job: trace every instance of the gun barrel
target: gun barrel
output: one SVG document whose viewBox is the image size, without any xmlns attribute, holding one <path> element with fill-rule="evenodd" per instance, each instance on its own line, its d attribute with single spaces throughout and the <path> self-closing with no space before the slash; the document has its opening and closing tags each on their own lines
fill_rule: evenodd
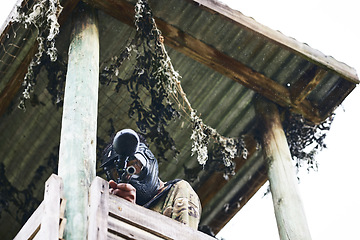
<svg viewBox="0 0 360 240">
<path fill-rule="evenodd" d="M 136 170 L 137 169 L 133 166 L 128 166 L 125 171 L 121 177 L 121 182 L 128 183 L 133 175 L 135 174 Z"/>
</svg>

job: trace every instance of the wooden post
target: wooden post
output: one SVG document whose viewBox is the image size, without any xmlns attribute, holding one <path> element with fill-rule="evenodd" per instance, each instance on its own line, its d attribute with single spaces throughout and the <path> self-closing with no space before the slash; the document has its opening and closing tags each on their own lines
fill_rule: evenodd
<svg viewBox="0 0 360 240">
<path fill-rule="evenodd" d="M 99 39 L 97 17 L 95 10 L 84 4 L 80 3 L 73 16 L 73 27 L 69 49 L 68 66 L 63 111 L 59 158 L 59 176 L 63 179 L 64 187 L 64 195 L 67 200 L 65 215 L 67 219 L 64 238 L 68 240 L 73 239 L 85 239 L 87 235 L 87 222 L 88 192 L 90 185 L 96 174 L 96 138 L 97 124 L 99 60 Z"/>
<path fill-rule="evenodd" d="M 108 182 L 104 180 L 97 176 L 93 181 L 90 188 L 89 197 L 89 221 L 88 240 L 106 240 L 107 238 L 108 223 L 109 205 L 109 186 Z"/>
<path fill-rule="evenodd" d="M 256 105 L 257 113 L 259 117 L 259 128 L 262 128 L 262 147 L 265 159 L 268 164 L 268 174 L 276 219 L 279 233 L 281 240 L 310 240 L 311 236 L 308 227 L 306 218 L 301 199 L 298 192 L 297 183 L 295 172 L 292 162 L 291 156 L 285 135 L 282 126 L 278 109 L 274 103 L 271 103 L 264 99 L 259 99 Z"/>
<path fill-rule="evenodd" d="M 60 201 L 62 197 L 63 191 L 62 181 L 61 178 L 54 174 L 45 182 L 44 205 L 43 215 L 42 218 L 40 232 L 40 239 L 57 240 L 59 239 L 59 231 L 60 209 Z"/>
</svg>

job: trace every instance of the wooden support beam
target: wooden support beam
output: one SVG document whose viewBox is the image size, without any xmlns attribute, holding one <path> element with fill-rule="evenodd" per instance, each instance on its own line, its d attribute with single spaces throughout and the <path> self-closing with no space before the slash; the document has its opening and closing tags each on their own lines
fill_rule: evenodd
<svg viewBox="0 0 360 240">
<path fill-rule="evenodd" d="M 66 78 L 66 82 L 63 111 L 59 158 L 59 176 L 61 176 L 64 182 L 64 195 L 67 200 L 66 211 L 66 215 L 67 223 L 65 231 L 65 239 L 85 239 L 87 232 L 87 225 L 88 191 L 92 181 L 95 176 L 96 160 L 96 142 L 97 122 L 99 75 L 99 39 L 97 15 L 94 9 L 82 3 L 80 3 L 74 12 L 73 19 L 73 27 L 69 51 L 68 70 Z"/>
<path fill-rule="evenodd" d="M 288 37 L 281 33 L 257 22 L 252 18 L 242 14 L 237 10 L 232 9 L 226 5 L 218 1 L 204 0 L 187 0 L 210 12 L 221 15 L 239 25 L 252 31 L 257 34 L 262 36 L 290 51 L 295 53 L 327 70 L 338 72 L 342 77 L 351 82 L 356 84 L 360 83 L 355 69 L 345 64 L 334 59 L 333 57 L 325 55 L 319 51 L 314 49 L 307 45 L 300 42 L 293 38 Z"/>
<path fill-rule="evenodd" d="M 297 182 L 291 156 L 285 135 L 282 126 L 279 113 L 276 105 L 262 98 L 257 100 L 256 104 L 256 108 L 259 118 L 259 128 L 263 129 L 262 136 L 262 147 L 265 160 L 268 164 L 268 174 L 273 202 L 280 238 L 282 240 L 310 240 L 311 238 L 302 202 L 297 189 Z"/>
<path fill-rule="evenodd" d="M 108 220 L 109 206 L 109 186 L 108 182 L 103 179 L 96 177 L 93 181 L 90 188 L 89 197 L 89 221 L 88 240 L 106 240 L 107 238 L 108 223 L 107 218 Z"/>
<path fill-rule="evenodd" d="M 345 99 L 353 90 L 356 86 L 350 82 L 346 81 L 341 81 L 341 78 L 332 89 L 328 92 L 326 97 L 323 99 L 322 103 L 323 107 L 320 112 L 320 115 L 324 115 L 329 116 Z"/>
<path fill-rule="evenodd" d="M 302 115 L 309 120 L 315 123 L 320 123 L 323 119 L 319 114 L 316 107 L 305 99 L 297 104 L 293 103 L 289 90 L 285 87 L 260 73 L 256 72 L 239 61 L 227 55 L 213 47 L 194 37 L 162 19 L 155 16 L 156 23 L 165 38 L 165 44 L 171 47 L 193 59 L 209 67 L 235 81 L 271 100 Z M 134 6 L 130 3 L 124 0 L 84 0 L 95 7 L 100 9 L 116 19 L 134 27 Z"/>
<path fill-rule="evenodd" d="M 325 76 L 327 73 L 327 71 L 321 68 L 315 67 L 312 69 L 307 73 L 306 72 L 304 77 L 303 77 L 297 82 L 291 86 L 291 96 L 294 100 L 292 101 L 296 104 L 298 104 L 305 100 L 305 99 L 311 92 L 320 82 Z"/>
</svg>

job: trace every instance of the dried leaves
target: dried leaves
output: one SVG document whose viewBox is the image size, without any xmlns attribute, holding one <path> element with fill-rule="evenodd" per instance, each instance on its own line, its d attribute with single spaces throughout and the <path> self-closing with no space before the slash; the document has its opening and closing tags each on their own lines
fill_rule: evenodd
<svg viewBox="0 0 360 240">
<path fill-rule="evenodd" d="M 288 113 L 286 117 L 287 119 L 284 123 L 284 129 L 290 149 L 291 154 L 294 161 L 296 161 L 296 167 L 299 168 L 305 163 L 308 170 L 312 169 L 317 170 L 318 166 L 315 157 L 318 151 L 319 151 L 326 147 L 324 141 L 326 134 L 330 129 L 332 121 L 333 121 L 334 115 L 331 116 L 322 123 L 318 125 L 315 125 L 306 121 L 301 115 L 292 114 Z"/>
<path fill-rule="evenodd" d="M 216 152 L 222 154 L 216 154 L 226 169 L 226 174 L 234 174 L 234 165 L 232 159 L 239 154 L 247 153 L 245 147 L 239 148 L 239 142 L 243 142 L 242 140 L 223 137 L 214 129 L 206 125 L 191 106 L 181 86 L 179 73 L 174 70 L 169 57 L 162 42 L 163 38 L 153 18 L 151 10 L 147 1 L 139 0 L 135 6 L 135 17 L 136 35 L 127 48 L 110 62 L 104 69 L 101 74 L 101 83 L 106 84 L 117 81 L 117 91 L 121 85 L 126 85 L 129 92 L 133 100 L 129 109 L 129 116 L 137 119 L 137 125 L 140 131 L 157 144 L 155 144 L 161 158 L 165 158 L 165 151 L 171 150 L 177 155 L 175 143 L 166 130 L 165 126 L 169 120 L 178 118 L 180 114 L 174 107 L 173 102 L 174 100 L 182 111 L 189 117 L 192 124 L 193 132 L 190 138 L 192 139 L 192 154 L 197 154 L 198 162 L 203 166 L 209 159 L 208 144 L 214 140 L 216 148 L 211 149 L 211 152 Z M 118 77 L 121 65 L 134 53 L 136 61 L 135 68 L 130 78 L 124 80 Z M 139 94 L 139 89 L 145 89 L 151 97 L 151 103 L 147 104 L 142 100 Z M 215 161 L 213 157 L 210 161 Z"/>
<path fill-rule="evenodd" d="M 38 40 L 38 50 L 28 67 L 28 71 L 25 76 L 23 84 L 24 88 L 23 92 L 23 96 L 18 107 L 24 110 L 26 110 L 25 101 L 30 98 L 30 94 L 34 91 L 35 81 L 35 77 L 37 73 L 34 69 L 35 67 L 39 66 L 45 53 L 50 59 L 53 62 L 57 60 L 57 50 L 55 46 L 55 39 L 59 32 L 60 26 L 58 22 L 58 17 L 62 10 L 59 0 L 40 0 L 32 6 L 32 8 L 18 6 L 16 14 L 12 16 L 12 21 L 22 23 L 27 28 L 30 26 L 34 26 L 38 32 L 37 42 Z"/>
</svg>

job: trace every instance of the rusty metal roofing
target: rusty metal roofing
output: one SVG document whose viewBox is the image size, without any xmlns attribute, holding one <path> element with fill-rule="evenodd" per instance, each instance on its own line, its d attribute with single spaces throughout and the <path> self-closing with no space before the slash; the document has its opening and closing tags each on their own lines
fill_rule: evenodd
<svg viewBox="0 0 360 240">
<path fill-rule="evenodd" d="M 322 53 L 266 27 L 214 0 L 149 0 L 156 22 L 164 37 L 167 50 L 175 68 L 180 73 L 183 88 L 192 105 L 200 114 L 206 124 L 217 129 L 223 136 L 238 137 L 244 134 L 249 154 L 246 159 L 241 157 L 236 159 L 236 174 L 226 181 L 221 173 L 208 171 L 199 167 L 195 156 L 191 156 L 191 132 L 190 121 L 185 117 L 171 123 L 168 128 L 178 147 L 180 154 L 177 159 L 160 162 L 160 173 L 163 180 L 182 178 L 188 179 L 201 198 L 203 206 L 202 224 L 211 226 L 217 233 L 267 180 L 266 169 L 261 152 L 254 138 L 254 129 L 259 128 L 253 102 L 258 95 L 262 95 L 282 107 L 301 114 L 310 121 L 318 123 L 327 118 L 355 87 L 359 81 L 354 69 Z M 30 193 L 38 201 L 42 201 L 43 185 L 52 172 L 56 173 L 61 123 L 62 109 L 54 106 L 47 87 L 48 82 L 46 69 L 42 67 L 35 89 L 36 97 L 24 112 L 16 108 L 21 91 L 21 84 L 29 62 L 37 50 L 36 41 L 37 32 L 33 27 L 25 28 L 17 23 L 12 23 L 8 20 L 4 26 L 0 39 L 2 47 L 0 51 L 0 128 L 1 136 L 0 141 L 1 163 L 4 167 L 4 173 L 12 186 L 20 192 L 19 201 Z M 100 42 L 100 70 L 104 67 L 106 61 L 120 52 L 134 35 L 133 18 L 135 0 L 85 0 L 99 10 Z M 98 143 L 100 148 L 100 141 L 110 141 L 111 119 L 116 130 L 129 127 L 136 129 L 135 121 L 129 118 L 127 112 L 130 100 L 126 88 L 117 93 L 113 90 L 114 86 L 101 85 L 99 92 Z M 71 13 L 78 1 L 62 0 L 64 8 L 60 19 L 61 27 L 57 45 L 60 57 L 66 65 L 70 31 Z M 10 206 L 11 212 L 2 212 L 0 231 L 1 235 L 6 232 L 8 239 L 19 230 L 20 224 L 16 219 L 24 210 Z M 127 75 L 132 63 L 124 66 L 121 74 Z M 34 1 L 23 1 L 31 6 Z"/>
</svg>

